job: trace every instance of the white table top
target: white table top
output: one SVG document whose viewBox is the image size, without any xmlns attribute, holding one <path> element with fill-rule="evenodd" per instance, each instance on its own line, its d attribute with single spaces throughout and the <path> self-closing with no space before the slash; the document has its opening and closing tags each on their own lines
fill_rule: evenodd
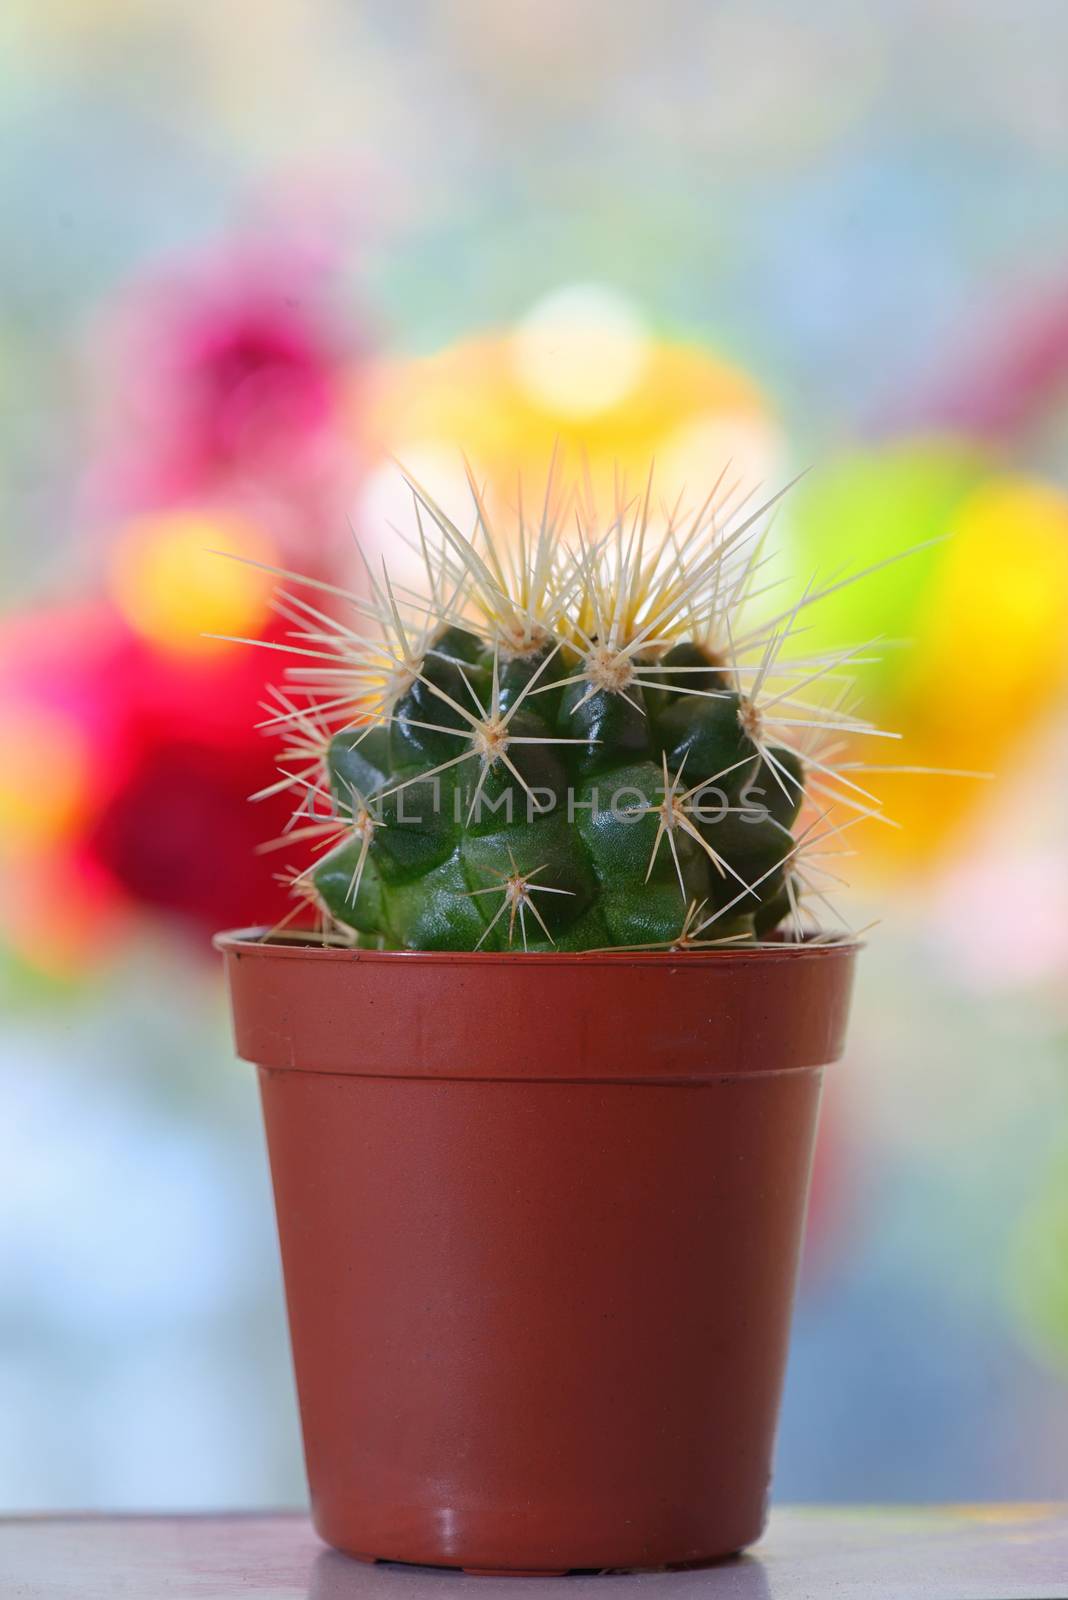
<svg viewBox="0 0 1068 1600">
<path fill-rule="evenodd" d="M 235 1600 L 461 1600 L 465 1588 L 478 1600 L 532 1600 L 557 1590 L 573 1600 L 652 1600 L 970 1600 L 1068 1600 L 1068 1505 L 909 1508 L 776 1508 L 768 1533 L 750 1555 L 713 1567 L 687 1572 L 556 1578 L 466 1577 L 456 1572 L 388 1564 L 361 1565 L 323 1547 L 304 1515 L 27 1517 L 0 1519 L 0 1596 L 7 1600 Z"/>
</svg>

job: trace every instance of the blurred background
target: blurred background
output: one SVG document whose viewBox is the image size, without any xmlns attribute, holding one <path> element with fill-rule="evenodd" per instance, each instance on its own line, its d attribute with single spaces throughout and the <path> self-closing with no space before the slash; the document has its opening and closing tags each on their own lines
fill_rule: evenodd
<svg viewBox="0 0 1068 1600">
<path fill-rule="evenodd" d="M 811 466 L 775 524 L 786 572 L 827 578 L 944 534 L 953 535 L 833 598 L 816 627 L 827 642 L 885 636 L 886 661 L 867 675 L 871 715 L 908 732 L 900 760 L 994 771 L 995 780 L 887 778 L 886 799 L 905 829 L 858 828 L 848 913 L 869 934 L 849 1059 L 830 1073 L 778 1462 L 778 1496 L 803 1501 L 1047 1498 L 1068 1495 L 1068 9 L 1054 1 L 779 1 L 349 3 L 345 0 L 9 0 L 0 19 L 0 176 L 6 243 L 0 262 L 0 1508 L 243 1507 L 300 1503 L 305 1490 L 253 1070 L 233 1061 L 212 930 L 275 915 L 279 859 L 252 854 L 278 818 L 245 802 L 271 771 L 256 719 L 270 655 L 203 639 L 204 632 L 273 636 L 263 574 L 204 554 L 209 546 L 352 582 L 351 522 L 373 549 L 397 547 L 397 454 L 450 503 L 464 450 L 494 485 L 544 471 L 553 442 L 640 475 L 655 454 L 662 491 L 710 485 L 727 459 L 769 491 Z"/>
</svg>

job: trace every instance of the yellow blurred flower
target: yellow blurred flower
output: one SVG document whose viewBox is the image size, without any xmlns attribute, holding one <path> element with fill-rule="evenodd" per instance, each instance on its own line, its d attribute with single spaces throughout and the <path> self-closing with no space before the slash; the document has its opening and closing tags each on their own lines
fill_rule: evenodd
<svg viewBox="0 0 1068 1600">
<path fill-rule="evenodd" d="M 698 346 L 661 340 L 646 329 L 637 310 L 619 294 L 597 285 L 572 285 L 545 298 L 512 330 L 465 339 L 432 356 L 384 365 L 371 382 L 365 425 L 371 453 L 381 463 L 366 482 L 355 519 L 360 535 L 378 541 L 387 523 L 410 524 L 410 505 L 394 461 L 398 460 L 454 515 L 468 519 L 469 500 L 462 475 L 466 455 L 491 497 L 514 505 L 520 475 L 527 494 L 536 499 L 555 449 L 568 476 L 587 471 L 601 503 L 611 504 L 617 474 L 637 493 L 655 460 L 657 494 L 668 504 L 685 492 L 702 497 L 725 464 L 746 487 L 782 474 L 782 437 L 763 394 L 747 374 Z"/>
<path fill-rule="evenodd" d="M 272 563 L 277 559 L 272 543 L 255 525 L 235 515 L 198 510 L 177 510 L 133 521 L 114 543 L 109 587 L 120 611 L 137 633 L 168 652 L 201 654 L 221 647 L 211 634 L 257 636 L 267 616 L 274 582 L 270 574 L 247 562 Z"/>
<path fill-rule="evenodd" d="M 1062 699 L 1068 684 L 1068 498 L 1048 484 L 1017 476 L 991 477 L 960 501 L 947 532 L 951 533 L 921 593 L 912 625 L 912 637 L 877 714 L 904 737 L 885 759 L 907 764 L 990 772 L 993 782 L 888 775 L 877 784 L 904 831 L 871 830 L 868 838 L 890 862 L 932 855 L 977 808 L 997 803 L 999 778 L 1009 779 L 1015 751 L 1025 748 L 1036 728 Z"/>
<path fill-rule="evenodd" d="M 1052 486 L 1022 477 L 992 478 L 969 495 L 959 507 L 943 555 L 925 591 L 917 620 L 915 650 L 906 657 L 900 695 L 912 710 L 911 725 L 941 741 L 959 757 L 977 756 L 1011 744 L 1037 711 L 1058 697 L 1068 679 L 1068 499 Z M 982 716 L 966 714 L 981 706 Z M 975 696 L 981 683 L 981 703 Z"/>
<path fill-rule="evenodd" d="M 1015 752 L 1027 749 L 1063 698 L 1068 680 L 1068 498 L 1052 485 L 1003 471 L 974 447 L 930 438 L 854 451 L 809 477 L 792 509 L 791 532 L 800 564 L 824 582 L 904 554 L 871 577 L 841 588 L 807 618 L 809 647 L 825 649 L 874 637 L 881 662 L 862 671 L 862 709 L 878 726 L 901 733 L 899 741 L 859 740 L 855 759 L 871 764 L 960 769 L 994 774 L 993 782 L 913 772 L 857 773 L 857 781 L 881 796 L 902 830 L 870 827 L 858 852 L 858 870 L 897 874 L 948 849 L 1006 798 Z"/>
</svg>

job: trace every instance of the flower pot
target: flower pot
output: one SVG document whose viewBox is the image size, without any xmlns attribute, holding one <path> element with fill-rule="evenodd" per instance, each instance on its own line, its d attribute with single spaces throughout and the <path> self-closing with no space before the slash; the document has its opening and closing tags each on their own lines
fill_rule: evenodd
<svg viewBox="0 0 1068 1600">
<path fill-rule="evenodd" d="M 839 944 L 668 955 L 381 954 L 258 940 L 256 932 L 223 936 L 239 1054 L 259 1067 L 315 1527 L 327 1542 L 352 1554 L 490 1572 L 670 1566 L 713 1559 L 750 1545 L 762 1532 L 823 1065 L 841 1054 L 856 947 Z"/>
</svg>

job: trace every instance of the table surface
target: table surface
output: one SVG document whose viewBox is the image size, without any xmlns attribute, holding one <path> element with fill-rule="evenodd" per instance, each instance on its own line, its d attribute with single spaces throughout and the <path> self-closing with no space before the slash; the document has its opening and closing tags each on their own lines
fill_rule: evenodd
<svg viewBox="0 0 1068 1600">
<path fill-rule="evenodd" d="M 127 1600 L 234 1600 L 462 1600 L 465 1587 L 476 1600 L 541 1600 L 558 1588 L 567 1600 L 903 1600 L 1068 1600 L 1068 1504 L 912 1508 L 776 1508 L 765 1537 L 751 1554 L 717 1566 L 690 1572 L 544 1578 L 467 1577 L 455 1572 L 390 1564 L 364 1565 L 323 1547 L 303 1514 L 212 1516 L 47 1516 L 0 1519 L 0 1595 L 5 1600 Z"/>
</svg>

